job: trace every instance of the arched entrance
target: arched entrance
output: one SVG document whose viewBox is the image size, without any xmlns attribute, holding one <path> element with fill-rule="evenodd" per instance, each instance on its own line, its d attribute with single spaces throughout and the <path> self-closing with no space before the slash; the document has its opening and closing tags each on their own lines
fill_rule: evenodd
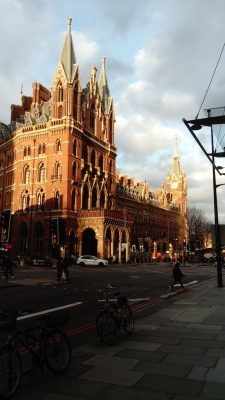
<svg viewBox="0 0 225 400">
<path fill-rule="evenodd" d="M 92 255 L 97 256 L 97 239 L 96 239 L 94 230 L 90 228 L 88 228 L 83 232 L 82 237 L 82 255 Z"/>
</svg>

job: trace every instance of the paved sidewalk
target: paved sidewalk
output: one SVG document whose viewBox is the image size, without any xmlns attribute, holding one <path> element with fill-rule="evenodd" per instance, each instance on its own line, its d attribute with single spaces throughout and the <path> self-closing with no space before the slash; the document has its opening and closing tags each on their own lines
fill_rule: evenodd
<svg viewBox="0 0 225 400">
<path fill-rule="evenodd" d="M 135 333 L 131 338 L 122 333 L 116 346 L 109 347 L 105 345 L 101 345 L 95 336 L 92 343 L 74 349 L 72 364 L 67 374 L 57 379 L 53 376 L 47 373 L 40 378 L 38 391 L 32 392 L 32 400 L 154 400 L 225 400 L 225 288 L 218 288 L 216 280 L 212 279 L 207 284 L 197 287 L 193 287 L 173 298 L 173 302 L 165 299 L 165 307 L 159 311 L 135 322 Z M 25 400 L 30 399 L 32 383 L 26 386 L 23 382 L 17 398 Z"/>
</svg>

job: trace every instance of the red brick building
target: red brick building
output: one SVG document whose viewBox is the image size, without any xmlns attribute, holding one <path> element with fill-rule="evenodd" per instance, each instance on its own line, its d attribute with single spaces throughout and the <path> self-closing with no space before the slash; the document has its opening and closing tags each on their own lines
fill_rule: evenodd
<svg viewBox="0 0 225 400">
<path fill-rule="evenodd" d="M 105 59 L 102 60 L 100 75 L 97 80 L 97 67 L 91 67 L 90 78 L 85 88 L 81 87 L 79 68 L 76 60 L 71 32 L 71 19 L 68 19 L 68 27 L 63 48 L 50 91 L 37 82 L 33 83 L 33 97 L 22 96 L 21 105 L 11 105 L 11 123 L 7 125 L 0 122 L 0 208 L 5 218 L 2 230 L 2 242 L 12 244 L 12 253 L 27 256 L 34 254 L 48 254 L 52 249 L 52 241 L 67 247 L 70 253 L 99 255 L 103 257 L 117 256 L 119 261 L 130 259 L 131 246 L 142 246 L 145 238 L 145 250 L 149 252 L 153 250 L 153 242 L 162 243 L 168 249 L 175 237 L 181 243 L 186 237 L 186 177 L 180 169 L 178 152 L 174 158 L 173 172 L 167 177 L 168 191 L 163 188 L 155 193 L 149 191 L 146 184 L 142 183 L 135 185 L 132 179 L 118 178 L 116 171 L 116 161 L 117 151 L 114 141 L 114 124 L 115 120 L 113 100 L 110 94 L 106 73 Z M 8 229 L 10 215 L 11 216 L 10 233 Z"/>
</svg>

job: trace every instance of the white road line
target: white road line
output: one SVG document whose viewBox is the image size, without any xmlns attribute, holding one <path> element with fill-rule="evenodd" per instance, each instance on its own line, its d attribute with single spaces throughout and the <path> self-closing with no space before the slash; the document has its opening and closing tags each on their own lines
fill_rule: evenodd
<svg viewBox="0 0 225 400">
<path fill-rule="evenodd" d="M 131 275 L 130 278 L 132 278 L 139 279 L 140 277 L 141 276 Z"/>
<path fill-rule="evenodd" d="M 42 315 L 50 313 L 56 311 L 60 310 L 77 306 L 83 303 L 81 302 L 77 302 L 75 303 L 70 304 L 63 306 L 54 308 L 42 311 L 35 313 L 33 313 L 18 317 L 17 319 L 20 320 L 26 319 Z"/>
</svg>

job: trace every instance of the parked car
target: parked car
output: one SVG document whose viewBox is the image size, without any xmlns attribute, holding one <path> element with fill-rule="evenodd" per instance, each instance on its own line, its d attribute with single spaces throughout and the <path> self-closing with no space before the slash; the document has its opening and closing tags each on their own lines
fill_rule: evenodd
<svg viewBox="0 0 225 400">
<path fill-rule="evenodd" d="M 51 267 L 52 265 L 51 259 L 47 256 L 41 255 L 33 255 L 31 258 L 32 265 L 35 266 Z"/>
<path fill-rule="evenodd" d="M 108 266 L 108 260 L 105 260 L 92 255 L 83 255 L 79 257 L 78 257 L 77 261 L 77 265 L 81 266 L 88 265 L 97 265 L 102 267 L 107 266 Z"/>
</svg>

